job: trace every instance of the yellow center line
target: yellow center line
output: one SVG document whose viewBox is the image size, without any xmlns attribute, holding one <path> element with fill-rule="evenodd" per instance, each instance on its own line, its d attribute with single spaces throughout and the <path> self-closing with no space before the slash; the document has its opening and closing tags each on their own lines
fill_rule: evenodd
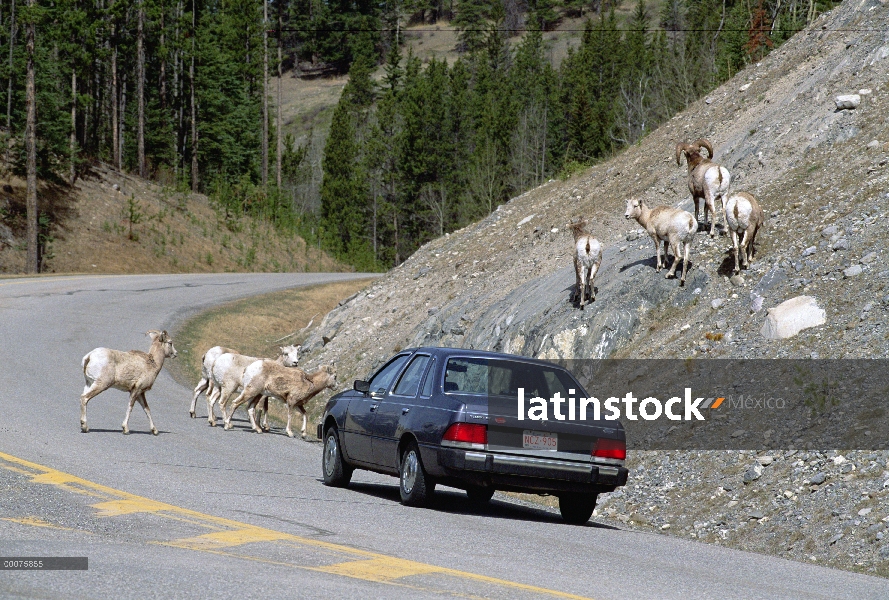
<svg viewBox="0 0 889 600">
<path fill-rule="evenodd" d="M 20 524 L 25 525 L 68 531 L 74 531 L 73 529 L 57 525 L 43 520 L 37 517 L 24 517 L 18 518 L 8 517 L 4 517 L 0 519 L 3 520 Z"/>
<path fill-rule="evenodd" d="M 79 477 L 0 452 L 0 467 L 26 475 L 35 483 L 57 486 L 68 491 L 97 498 L 103 501 L 92 505 L 100 518 L 144 513 L 184 522 L 211 530 L 210 534 L 150 543 L 253 560 L 391 585 L 414 587 L 400 580 L 407 577 L 423 575 L 442 575 L 500 587 L 553 597 L 590 600 L 586 597 L 540 587 L 400 558 L 316 539 L 281 532 L 191 510 L 108 487 Z M 264 558 L 226 552 L 230 548 L 261 542 L 281 543 L 297 547 L 309 547 L 321 550 L 322 554 L 337 558 L 340 562 L 322 566 L 309 566 L 278 562 Z M 419 588 L 428 591 L 442 591 Z"/>
</svg>

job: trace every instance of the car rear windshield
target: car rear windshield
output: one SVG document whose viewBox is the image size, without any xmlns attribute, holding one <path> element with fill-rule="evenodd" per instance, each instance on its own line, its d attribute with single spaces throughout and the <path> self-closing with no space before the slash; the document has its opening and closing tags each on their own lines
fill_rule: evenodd
<svg viewBox="0 0 889 600">
<path fill-rule="evenodd" d="M 559 368 L 519 361 L 512 361 L 500 359 L 460 358 L 449 358 L 445 373 L 444 392 L 506 396 L 517 396 L 519 388 L 524 388 L 525 398 L 540 397 L 550 399 L 558 392 L 564 397 L 578 393 L 583 393 L 578 383 L 565 371 Z M 572 388 L 574 392 L 569 393 Z"/>
</svg>

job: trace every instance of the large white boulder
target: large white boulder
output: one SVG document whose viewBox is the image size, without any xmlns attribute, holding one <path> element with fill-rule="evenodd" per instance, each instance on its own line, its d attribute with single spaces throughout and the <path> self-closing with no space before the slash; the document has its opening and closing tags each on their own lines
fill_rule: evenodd
<svg viewBox="0 0 889 600">
<path fill-rule="evenodd" d="M 835 97 L 835 102 L 837 110 L 852 109 L 856 109 L 860 105 L 861 99 L 860 94 L 850 94 L 846 95 L 840 95 Z"/>
<path fill-rule="evenodd" d="M 760 333 L 767 339 L 785 339 L 795 335 L 804 329 L 824 324 L 826 320 L 826 314 L 824 310 L 818 307 L 816 299 L 810 296 L 800 296 L 788 300 L 773 308 L 768 309 L 768 315 Z"/>
</svg>

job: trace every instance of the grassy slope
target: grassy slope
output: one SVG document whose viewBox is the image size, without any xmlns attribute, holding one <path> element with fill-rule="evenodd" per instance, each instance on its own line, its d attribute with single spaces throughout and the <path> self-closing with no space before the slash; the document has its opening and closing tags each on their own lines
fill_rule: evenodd
<svg viewBox="0 0 889 600">
<path fill-rule="evenodd" d="M 136 177 L 99 167 L 90 176 L 78 181 L 73 190 L 41 186 L 39 195 L 41 208 L 54 214 L 57 225 L 54 229 L 50 255 L 46 257 L 44 272 L 110 273 L 282 271 L 341 271 L 350 269 L 315 248 L 311 248 L 299 237 L 280 233 L 267 224 L 243 217 L 227 224 L 214 210 L 206 196 L 181 193 Z M 23 234 L 19 233 L 17 243 L 12 246 L 0 243 L 0 273 L 22 272 L 24 268 Z M 16 231 L 24 232 L 24 181 L 12 179 L 12 195 L 5 194 L 12 218 L 6 219 Z M 130 212 L 138 212 L 141 216 L 135 219 L 130 236 Z"/>
</svg>

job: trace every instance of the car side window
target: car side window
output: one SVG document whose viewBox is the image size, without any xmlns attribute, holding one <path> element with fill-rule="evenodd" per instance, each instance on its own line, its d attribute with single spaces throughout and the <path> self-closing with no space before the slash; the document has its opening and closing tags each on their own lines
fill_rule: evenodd
<svg viewBox="0 0 889 600">
<path fill-rule="evenodd" d="M 435 359 L 434 357 L 430 360 L 431 364 L 426 374 L 423 384 L 420 396 L 423 397 L 431 397 L 433 393 L 436 367 L 435 363 Z"/>
<path fill-rule="evenodd" d="M 395 358 L 376 373 L 371 379 L 369 389 L 371 393 L 378 394 L 385 393 L 390 386 L 394 378 L 410 355 L 400 355 Z"/>
<path fill-rule="evenodd" d="M 416 355 L 407 368 L 392 392 L 394 395 L 407 396 L 416 396 L 420 383 L 421 378 L 430 359 L 429 355 Z"/>
</svg>

